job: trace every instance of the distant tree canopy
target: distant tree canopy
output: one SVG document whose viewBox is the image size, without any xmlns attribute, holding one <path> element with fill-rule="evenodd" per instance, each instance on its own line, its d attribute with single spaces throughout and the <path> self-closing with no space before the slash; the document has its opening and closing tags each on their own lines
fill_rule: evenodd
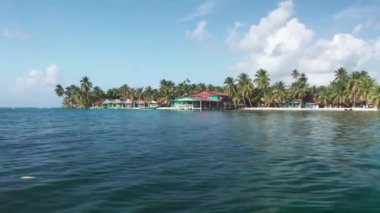
<svg viewBox="0 0 380 213">
<path fill-rule="evenodd" d="M 80 85 L 71 85 L 65 88 L 60 85 L 56 85 L 55 92 L 59 97 L 63 97 L 63 107 L 68 108 L 89 108 L 96 100 L 113 99 L 120 98 L 134 101 L 141 100 L 153 100 L 158 101 L 161 106 L 170 106 L 171 100 L 177 97 L 183 97 L 198 92 L 206 90 L 224 92 L 231 96 L 232 100 L 235 105 L 254 106 L 270 106 L 275 107 L 292 100 L 297 99 L 306 102 L 317 102 L 323 107 L 355 107 L 359 104 L 367 108 L 371 101 L 379 110 L 380 106 L 380 87 L 372 77 L 365 71 L 358 71 L 348 72 L 342 67 L 335 71 L 335 77 L 328 86 L 313 86 L 309 84 L 307 75 L 296 70 L 289 72 L 293 79 L 292 83 L 288 85 L 281 81 L 271 84 L 268 71 L 262 69 L 258 69 L 252 80 L 247 73 L 241 73 L 235 80 L 232 76 L 226 78 L 223 86 L 217 86 L 210 84 L 200 83 L 194 84 L 187 79 L 177 84 L 172 81 L 164 79 L 160 80 L 158 88 L 147 87 L 133 88 L 125 84 L 117 88 L 111 88 L 105 92 L 98 86 L 94 86 L 88 77 L 83 77 L 80 81 Z"/>
</svg>

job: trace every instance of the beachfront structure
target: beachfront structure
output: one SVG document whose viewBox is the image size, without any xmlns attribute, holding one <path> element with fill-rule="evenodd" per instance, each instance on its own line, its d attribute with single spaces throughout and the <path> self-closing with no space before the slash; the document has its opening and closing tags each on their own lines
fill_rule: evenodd
<svg viewBox="0 0 380 213">
<path fill-rule="evenodd" d="M 295 99 L 290 101 L 289 100 L 286 104 L 286 107 L 289 108 L 303 108 L 305 106 L 302 100 L 303 99 Z"/>
<path fill-rule="evenodd" d="M 102 107 L 103 101 L 104 100 L 99 100 L 95 101 L 92 105 L 92 108 L 102 108 L 103 106 Z"/>
<path fill-rule="evenodd" d="M 102 104 L 102 108 L 113 108 L 114 107 L 113 102 L 113 100 L 105 99 L 107 100 L 104 100 Z"/>
<path fill-rule="evenodd" d="M 315 102 L 317 101 L 307 102 L 303 102 L 303 100 L 301 99 L 293 99 L 295 100 L 288 101 L 285 106 L 287 108 L 301 108 L 318 109 L 319 107 L 319 103 Z"/>
<path fill-rule="evenodd" d="M 143 100 L 137 100 L 139 101 L 135 102 L 134 107 L 137 108 L 144 109 L 142 108 L 147 108 L 147 103 Z"/>
<path fill-rule="evenodd" d="M 152 101 L 154 100 L 148 102 L 148 108 L 158 108 L 159 106 L 157 101 Z"/>
<path fill-rule="evenodd" d="M 177 98 L 172 100 L 172 105 L 175 109 L 180 110 L 210 110 L 227 109 L 226 105 L 227 106 L 230 106 L 230 97 L 224 93 L 211 91 L 204 91 L 197 93 L 193 94 L 188 97 L 183 97 Z"/>
<path fill-rule="evenodd" d="M 320 108 L 319 107 L 319 104 L 314 102 L 309 102 L 305 103 L 305 108 L 316 109 Z"/>
<path fill-rule="evenodd" d="M 113 109 L 121 109 L 138 108 L 142 108 L 140 104 L 137 104 L 142 102 L 133 102 L 132 100 L 128 99 L 124 100 L 120 99 L 107 99 L 103 101 L 99 104 L 100 101 L 96 101 L 93 106 L 94 108 Z M 143 108 L 145 108 L 145 103 L 144 106 Z"/>
<path fill-rule="evenodd" d="M 132 108 L 133 107 L 133 103 L 132 100 L 128 99 L 124 100 L 124 108 Z"/>
<path fill-rule="evenodd" d="M 118 99 L 114 99 L 112 100 L 108 99 L 102 102 L 104 103 L 102 104 L 103 108 L 107 109 L 112 108 L 124 108 L 125 106 L 125 102 L 122 100 Z"/>
</svg>

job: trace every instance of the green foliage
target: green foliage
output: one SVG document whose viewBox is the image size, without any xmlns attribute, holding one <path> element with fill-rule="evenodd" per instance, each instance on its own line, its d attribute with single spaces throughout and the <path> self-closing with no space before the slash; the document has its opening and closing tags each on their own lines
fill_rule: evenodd
<svg viewBox="0 0 380 213">
<path fill-rule="evenodd" d="M 377 86 L 377 85 L 373 87 L 370 92 L 370 99 L 373 103 L 375 107 L 376 106 L 379 111 L 380 107 L 380 86 Z"/>
<path fill-rule="evenodd" d="M 368 107 L 371 100 L 376 107 L 380 108 L 380 89 L 373 78 L 365 71 L 354 71 L 350 73 L 346 71 L 342 66 L 334 72 L 334 78 L 330 84 L 326 86 L 309 86 L 307 75 L 296 70 L 291 71 L 293 81 L 288 87 L 284 82 L 280 81 L 271 85 L 268 71 L 261 69 L 257 70 L 252 80 L 247 73 L 242 73 L 235 78 L 231 77 L 227 77 L 224 82 L 224 86 L 218 86 L 210 84 L 200 83 L 192 84 L 188 78 L 176 85 L 173 81 L 162 79 L 159 83 L 159 88 L 145 87 L 133 88 L 125 84 L 118 88 L 110 88 L 105 92 L 98 86 L 93 87 L 92 83 L 88 77 L 83 77 L 80 81 L 80 86 L 71 85 L 65 88 L 58 84 L 54 90 L 59 97 L 63 97 L 63 106 L 67 108 L 87 108 L 97 101 L 108 99 L 129 99 L 133 101 L 142 100 L 152 101 L 153 100 L 158 101 L 161 106 L 170 106 L 172 98 L 183 97 L 206 90 L 223 92 L 230 96 L 232 101 L 235 106 L 268 106 L 277 107 L 284 106 L 286 102 L 298 99 L 304 102 L 317 102 L 322 107 Z"/>
</svg>

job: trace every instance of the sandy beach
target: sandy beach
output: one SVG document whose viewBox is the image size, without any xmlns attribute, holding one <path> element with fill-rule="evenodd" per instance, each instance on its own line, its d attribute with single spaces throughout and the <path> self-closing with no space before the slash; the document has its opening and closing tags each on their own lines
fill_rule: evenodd
<svg viewBox="0 0 380 213">
<path fill-rule="evenodd" d="M 242 110 L 247 111 L 357 111 L 366 112 L 370 111 L 374 112 L 379 111 L 375 108 L 284 108 L 266 107 L 254 107 L 250 108 L 245 108 Z"/>
<path fill-rule="evenodd" d="M 375 112 L 379 111 L 375 108 L 293 108 L 267 107 L 253 107 L 251 108 L 250 107 L 246 108 L 239 109 L 237 110 L 248 111 L 350 111 L 369 112 Z M 160 107 L 156 109 L 159 110 L 178 110 L 174 107 Z"/>
<path fill-rule="evenodd" d="M 159 107 L 155 109 L 159 110 L 176 110 L 176 108 L 174 107 Z"/>
</svg>

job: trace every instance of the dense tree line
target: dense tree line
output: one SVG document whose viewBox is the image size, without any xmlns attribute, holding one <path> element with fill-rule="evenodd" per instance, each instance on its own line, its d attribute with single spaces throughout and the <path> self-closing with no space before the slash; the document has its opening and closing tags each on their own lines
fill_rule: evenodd
<svg viewBox="0 0 380 213">
<path fill-rule="evenodd" d="M 313 86 L 309 84 L 307 75 L 294 69 L 291 74 L 293 81 L 289 86 L 281 81 L 271 84 L 270 77 L 268 71 L 261 69 L 257 70 L 252 80 L 248 74 L 244 73 L 237 76 L 237 78 L 227 77 L 224 82 L 224 86 L 207 85 L 203 83 L 193 84 L 187 79 L 177 85 L 172 81 L 164 79 L 160 81 L 159 88 L 153 88 L 149 86 L 145 88 L 132 88 L 125 84 L 118 88 L 112 88 L 104 92 L 99 86 L 91 87 L 93 86 L 88 77 L 83 77 L 79 86 L 72 85 L 64 89 L 61 85 L 57 85 L 55 91 L 58 96 L 63 96 L 63 106 L 70 108 L 88 108 L 95 100 L 122 98 L 120 99 L 143 100 L 156 100 L 163 106 L 170 106 L 171 100 L 177 97 L 187 96 L 193 93 L 207 90 L 218 91 L 222 91 L 231 96 L 234 105 L 247 107 L 264 106 L 278 107 L 289 101 L 296 99 L 306 102 L 316 102 L 323 107 L 367 107 L 371 103 L 378 108 L 380 108 L 380 87 L 370 75 L 365 71 L 354 71 L 349 73 L 342 67 L 335 71 L 335 78 L 326 86 Z"/>
<path fill-rule="evenodd" d="M 302 102 L 315 102 L 324 107 L 359 107 L 367 107 L 371 101 L 376 107 L 380 108 L 380 87 L 370 75 L 365 71 L 354 71 L 349 73 L 342 67 L 335 71 L 335 78 L 326 86 L 313 86 L 308 83 L 308 78 L 305 73 L 300 73 L 296 70 L 292 71 L 293 82 L 288 86 L 281 81 L 270 84 L 270 78 L 268 72 L 262 69 L 258 70 L 252 80 L 247 74 L 241 74 L 235 79 L 230 77 L 225 80 L 225 92 L 230 95 L 233 99 L 234 104 L 242 104 L 252 106 L 268 106 L 277 107 L 287 102 L 295 99 L 302 100 Z"/>
<path fill-rule="evenodd" d="M 152 88 L 151 86 L 135 88 L 130 87 L 126 84 L 122 85 L 121 87 L 108 89 L 107 91 L 104 91 L 98 86 L 93 87 L 92 81 L 91 83 L 88 77 L 83 77 L 79 86 L 75 85 L 71 85 L 63 89 L 62 85 L 56 85 L 55 91 L 58 96 L 63 97 L 63 107 L 68 108 L 89 108 L 96 100 L 113 99 L 129 99 L 133 102 L 139 100 L 144 100 L 149 101 L 153 100 L 158 101 L 161 106 L 170 106 L 172 98 L 187 96 L 193 93 L 200 92 L 206 90 L 223 92 L 223 87 L 210 84 L 199 83 L 197 84 L 191 83 L 188 79 L 176 85 L 173 81 L 163 79 L 159 83 L 159 88 Z"/>
</svg>

